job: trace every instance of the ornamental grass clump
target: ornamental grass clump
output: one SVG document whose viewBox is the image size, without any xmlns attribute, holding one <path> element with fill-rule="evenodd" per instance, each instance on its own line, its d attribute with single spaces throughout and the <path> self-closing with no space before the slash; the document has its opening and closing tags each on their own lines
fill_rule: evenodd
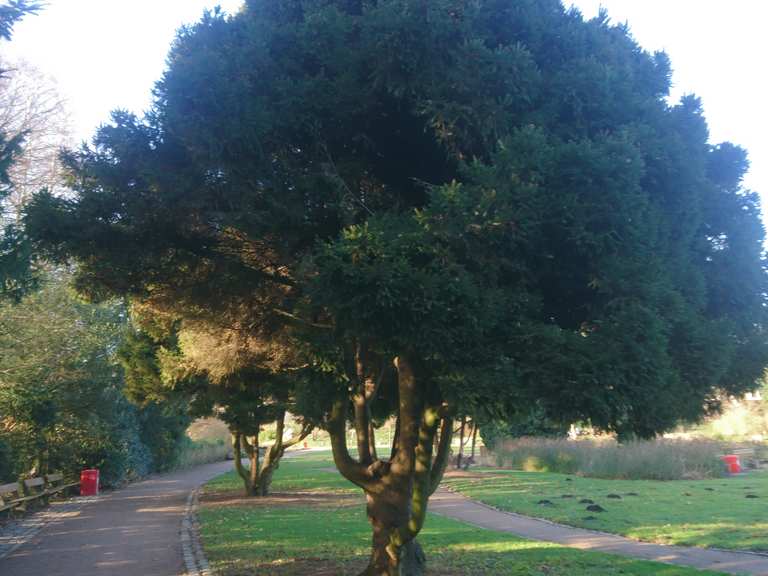
<svg viewBox="0 0 768 576">
<path fill-rule="evenodd" d="M 629 442 L 620 444 L 613 440 L 581 440 L 523 438 L 504 442 L 496 453 L 499 465 L 528 471 L 573 474 L 593 478 L 667 480 L 712 478 L 722 476 L 727 472 L 720 456 L 728 451 L 723 443 L 705 440 L 671 440 L 665 439 Z"/>
</svg>

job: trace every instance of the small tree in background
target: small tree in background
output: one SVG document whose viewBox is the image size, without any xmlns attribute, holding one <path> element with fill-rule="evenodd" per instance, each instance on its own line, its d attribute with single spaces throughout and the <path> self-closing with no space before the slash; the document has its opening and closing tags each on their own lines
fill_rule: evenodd
<svg viewBox="0 0 768 576">
<path fill-rule="evenodd" d="M 30 289 L 36 285 L 37 279 L 32 268 L 30 248 L 23 234 L 17 225 L 8 223 L 4 213 L 9 197 L 14 196 L 17 202 L 10 202 L 18 207 L 21 181 L 31 183 L 26 177 L 18 178 L 30 156 L 27 152 L 27 145 L 30 137 L 39 143 L 38 133 L 48 130 L 48 122 L 60 112 L 60 101 L 46 79 L 40 86 L 25 86 L 19 91 L 19 79 L 29 79 L 29 70 L 20 74 L 16 67 L 0 61 L 0 105 L 2 109 L 0 116 L 0 298 L 10 298 L 17 301 Z M 25 16 L 37 13 L 44 5 L 40 2 L 21 0 L 11 0 L 0 5 L 0 42 L 11 40 L 14 26 Z M 26 166 L 32 172 L 43 172 L 35 162 Z M 55 163 L 57 150 L 48 158 Z M 58 102 L 52 109 L 48 106 L 54 99 Z M 19 113 L 22 107 L 33 114 Z M 50 126 L 60 126 L 61 122 L 55 121 Z M 13 214 L 18 215 L 18 209 Z"/>
<path fill-rule="evenodd" d="M 286 438 L 286 416 L 295 404 L 295 380 L 301 377 L 301 368 L 286 368 L 281 362 L 279 348 L 269 351 L 253 341 L 239 339 L 237 335 L 221 327 L 217 330 L 197 325 L 192 331 L 180 320 L 170 321 L 167 316 L 147 316 L 148 308 L 140 305 L 134 307 L 134 319 L 148 332 L 136 331 L 127 338 L 120 351 L 121 361 L 126 371 L 128 397 L 141 406 L 153 401 L 161 405 L 185 403 L 190 417 L 217 417 L 226 423 L 232 435 L 234 467 L 243 480 L 246 496 L 264 496 L 268 494 L 273 476 L 286 450 L 304 440 L 314 428 L 308 420 L 294 436 Z M 275 424 L 275 439 L 261 458 L 259 436 L 266 424 Z M 249 468 L 243 467 L 243 455 L 249 460 Z"/>
</svg>

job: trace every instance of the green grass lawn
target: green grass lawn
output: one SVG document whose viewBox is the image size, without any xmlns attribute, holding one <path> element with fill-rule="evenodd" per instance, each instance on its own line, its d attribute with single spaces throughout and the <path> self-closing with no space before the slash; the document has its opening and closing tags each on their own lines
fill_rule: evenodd
<svg viewBox="0 0 768 576">
<path fill-rule="evenodd" d="M 696 481 L 643 481 L 594 479 L 550 473 L 495 470 L 487 470 L 480 474 L 445 479 L 446 485 L 471 497 L 501 509 L 543 518 L 566 524 L 625 535 L 636 539 L 678 545 L 768 551 L 768 472 L 754 472 L 744 476 Z M 604 508 L 606 512 L 597 513 L 586 511 L 581 499 L 590 499 Z M 621 499 L 609 498 L 609 495 L 619 495 Z M 552 504 L 539 504 L 546 499 Z"/>
<path fill-rule="evenodd" d="M 370 533 L 360 492 L 337 473 L 326 471 L 332 464 L 327 453 L 303 456 L 299 459 L 284 461 L 275 478 L 273 497 L 266 499 L 245 499 L 240 497 L 241 485 L 235 474 L 227 474 L 212 481 L 205 488 L 200 512 L 201 532 L 206 552 L 213 567 L 219 576 L 272 575 L 289 576 L 308 575 L 340 576 L 356 574 L 364 565 L 369 552 Z M 515 575 L 570 576 L 632 575 L 687 576 L 712 573 L 596 553 L 579 551 L 552 544 L 523 540 L 507 534 L 483 530 L 431 514 L 420 539 L 429 558 L 430 574 L 445 576 Z"/>
</svg>

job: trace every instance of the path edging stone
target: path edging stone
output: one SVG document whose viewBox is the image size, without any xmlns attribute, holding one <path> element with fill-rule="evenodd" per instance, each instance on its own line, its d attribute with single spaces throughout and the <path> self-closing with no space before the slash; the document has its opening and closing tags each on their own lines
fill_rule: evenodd
<svg viewBox="0 0 768 576">
<path fill-rule="evenodd" d="M 460 491 L 454 489 L 450 486 L 440 486 L 440 488 L 445 490 L 450 493 L 470 500 L 475 504 L 486 509 L 513 517 L 529 520 L 533 520 L 548 524 L 555 527 L 568 529 L 571 528 L 578 530 L 592 533 L 597 535 L 610 536 L 616 536 L 640 543 L 682 548 L 697 549 L 708 551 L 753 555 L 760 557 L 768 557 L 768 552 L 749 550 L 721 548 L 709 546 L 682 546 L 632 538 L 616 533 L 602 531 L 589 528 L 560 523 L 544 518 L 536 516 L 530 516 L 500 508 L 487 503 L 467 496 Z"/>
<path fill-rule="evenodd" d="M 184 516 L 182 520 L 180 533 L 183 557 L 186 569 L 185 576 L 212 576 L 213 574 L 200 541 L 197 513 L 199 505 L 199 495 L 200 487 L 190 492 L 188 497 Z"/>
<path fill-rule="evenodd" d="M 589 550 L 670 564 L 685 566 L 724 573 L 768 576 L 768 555 L 760 552 L 674 546 L 634 540 L 620 535 L 584 528 L 573 527 L 545 519 L 527 516 L 499 509 L 491 505 L 470 498 L 457 491 L 441 487 L 430 507 L 432 512 L 470 524 L 482 529 L 512 533 L 524 538 L 551 542 L 576 549 Z"/>
</svg>

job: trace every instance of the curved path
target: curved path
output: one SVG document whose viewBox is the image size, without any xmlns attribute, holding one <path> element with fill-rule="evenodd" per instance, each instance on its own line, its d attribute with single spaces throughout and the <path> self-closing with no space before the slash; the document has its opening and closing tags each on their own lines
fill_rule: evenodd
<svg viewBox="0 0 768 576">
<path fill-rule="evenodd" d="M 579 549 L 596 551 L 732 574 L 768 575 L 768 555 L 662 545 L 641 542 L 615 535 L 571 527 L 513 513 L 501 511 L 441 487 L 430 499 L 430 511 L 485 529 L 511 533 L 530 539 L 552 542 Z"/>
<path fill-rule="evenodd" d="M 180 532 L 190 493 L 204 482 L 230 469 L 232 462 L 218 462 L 175 473 L 155 476 L 87 502 L 71 511 L 58 514 L 31 539 L 0 560 L 0 575 L 8 576 L 179 576 L 186 573 Z"/>
</svg>

